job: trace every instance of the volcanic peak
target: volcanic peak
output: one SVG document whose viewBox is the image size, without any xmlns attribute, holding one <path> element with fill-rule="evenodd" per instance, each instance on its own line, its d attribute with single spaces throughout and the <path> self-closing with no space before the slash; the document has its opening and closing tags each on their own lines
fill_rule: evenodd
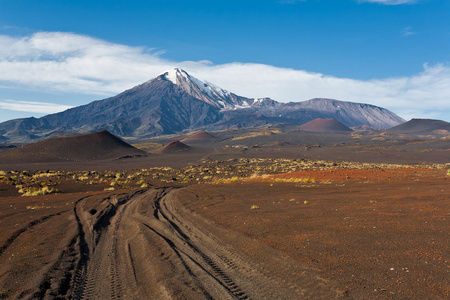
<svg viewBox="0 0 450 300">
<path fill-rule="evenodd" d="M 162 74 L 157 77 L 171 82 L 192 96 L 218 108 L 227 110 L 228 109 L 233 109 L 245 107 L 249 107 L 253 100 L 238 96 L 207 81 L 195 77 L 189 74 L 185 71 L 179 68 L 175 68 Z"/>
<path fill-rule="evenodd" d="M 187 151 L 191 149 L 191 147 L 177 140 L 173 140 L 173 141 L 163 147 L 159 149 L 154 152 L 155 154 L 168 153 L 174 153 L 178 152 Z"/>
<path fill-rule="evenodd" d="M 193 133 L 188 136 L 181 141 L 181 142 L 186 143 L 193 143 L 197 142 L 208 141 L 215 138 L 209 133 L 205 131 L 199 131 L 194 133 Z"/>
<path fill-rule="evenodd" d="M 343 124 L 333 118 L 329 119 L 316 118 L 316 119 L 304 124 L 299 127 L 301 130 L 319 132 L 329 132 L 336 131 L 347 132 L 352 131 L 352 130 Z"/>
</svg>

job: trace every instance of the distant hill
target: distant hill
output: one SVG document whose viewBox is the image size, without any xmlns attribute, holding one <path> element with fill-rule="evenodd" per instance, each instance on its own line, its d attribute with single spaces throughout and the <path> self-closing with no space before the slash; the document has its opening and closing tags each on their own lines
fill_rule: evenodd
<svg viewBox="0 0 450 300">
<path fill-rule="evenodd" d="M 377 132 L 381 132 L 386 130 L 384 128 L 376 127 L 370 127 L 366 125 L 361 125 L 363 126 L 357 126 L 351 127 L 352 130 L 358 132 L 372 133 Z"/>
<path fill-rule="evenodd" d="M 118 136 L 127 137 L 146 138 L 159 135 L 179 133 L 185 130 L 221 130 L 231 128 L 243 128 L 264 126 L 268 124 L 291 124 L 300 125 L 317 118 L 333 118 L 347 126 L 366 126 L 388 128 L 401 124 L 404 120 L 386 109 L 367 104 L 347 102 L 330 99 L 314 99 L 302 102 L 281 103 L 268 98 L 256 99 L 239 96 L 204 80 L 193 77 L 183 70 L 176 68 L 160 75 L 146 82 L 107 99 L 96 101 L 61 112 L 38 118 L 28 118 L 11 120 L 0 124 L 0 137 L 6 138 L 8 143 L 24 143 L 43 139 L 55 133 L 78 132 L 85 134 L 105 129 Z"/>
<path fill-rule="evenodd" d="M 126 156 L 143 155 L 147 153 L 133 147 L 105 130 L 98 132 L 80 136 L 49 139 L 25 145 L 0 152 L 0 163 L 13 163 L 18 162 L 22 163 L 35 162 L 79 161 L 84 161 L 104 159 L 113 159 Z"/>
<path fill-rule="evenodd" d="M 300 126 L 299 129 L 306 131 L 321 132 L 351 132 L 352 130 L 348 127 L 346 126 L 334 119 L 327 119 L 317 118 L 307 123 Z"/>
<path fill-rule="evenodd" d="M 213 136 L 209 133 L 205 131 L 199 131 L 192 134 L 181 140 L 181 142 L 189 144 L 190 143 L 197 143 L 206 142 L 214 140 L 214 136 Z"/>
<path fill-rule="evenodd" d="M 450 123 L 441 120 L 427 119 L 413 119 L 409 121 L 389 129 L 389 132 L 400 134 L 412 134 L 419 135 L 440 134 L 448 134 L 450 131 Z"/>
<path fill-rule="evenodd" d="M 84 134 L 73 132 L 55 132 L 44 138 L 47 139 L 62 138 L 67 137 L 71 137 L 80 136 Z"/>
<path fill-rule="evenodd" d="M 163 147 L 159 149 L 154 152 L 156 154 L 160 154 L 175 153 L 180 152 L 187 151 L 191 149 L 191 147 L 177 140 L 175 140 L 171 142 Z"/>
</svg>

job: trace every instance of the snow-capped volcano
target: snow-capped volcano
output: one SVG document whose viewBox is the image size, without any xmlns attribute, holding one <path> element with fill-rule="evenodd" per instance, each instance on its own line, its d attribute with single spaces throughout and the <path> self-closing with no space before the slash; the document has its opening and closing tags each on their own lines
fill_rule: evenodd
<svg viewBox="0 0 450 300">
<path fill-rule="evenodd" d="M 38 119 L 34 118 L 18 119 L 0 123 L 0 139 L 23 143 L 44 138 L 56 132 L 72 132 L 89 133 L 105 129 L 116 135 L 143 138 L 156 135 L 177 133 L 186 130 L 206 129 L 211 130 L 220 130 L 232 127 L 252 127 L 270 124 L 304 124 L 316 118 L 335 119 L 348 127 L 365 125 L 369 126 L 390 128 L 405 121 L 386 109 L 367 104 L 347 102 L 328 99 L 314 99 L 302 102 L 280 103 L 269 98 L 253 99 L 239 96 L 204 80 L 195 78 L 179 68 L 175 68 L 113 97 L 96 101 L 58 113 L 45 116 Z"/>
<path fill-rule="evenodd" d="M 158 77 L 170 81 L 192 96 L 214 106 L 224 110 L 241 108 L 250 107 L 254 100 L 236 95 L 213 84 L 204 80 L 196 78 L 180 68 L 175 68 L 168 71 Z"/>
</svg>

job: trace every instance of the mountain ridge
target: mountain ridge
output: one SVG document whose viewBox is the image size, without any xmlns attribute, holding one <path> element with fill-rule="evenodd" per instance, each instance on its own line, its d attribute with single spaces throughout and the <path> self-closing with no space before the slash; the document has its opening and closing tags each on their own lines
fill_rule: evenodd
<svg viewBox="0 0 450 300">
<path fill-rule="evenodd" d="M 313 99 L 301 102 L 280 103 L 269 98 L 253 99 L 237 95 L 204 80 L 195 78 L 179 68 L 175 68 L 115 96 L 93 102 L 39 118 L 16 119 L 0 123 L 0 135 L 12 142 L 28 142 L 43 139 L 56 132 L 74 132 L 87 133 L 96 132 L 104 129 L 118 136 L 142 138 L 185 131 L 226 129 L 232 127 L 255 127 L 271 124 L 284 123 L 301 125 L 317 118 L 329 119 L 333 118 L 349 127 L 363 125 L 388 128 L 401 124 L 404 120 L 386 109 L 369 104 L 357 103 L 328 99 Z"/>
</svg>

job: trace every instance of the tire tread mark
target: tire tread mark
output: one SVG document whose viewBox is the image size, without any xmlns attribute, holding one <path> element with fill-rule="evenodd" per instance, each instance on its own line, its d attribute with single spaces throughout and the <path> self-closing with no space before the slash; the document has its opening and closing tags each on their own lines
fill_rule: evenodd
<svg viewBox="0 0 450 300">
<path fill-rule="evenodd" d="M 162 211 L 161 206 L 161 201 L 163 201 L 165 196 L 167 193 L 166 191 L 162 196 L 158 197 L 155 201 L 155 210 L 158 210 L 158 214 L 162 217 L 181 238 L 186 245 L 201 257 L 206 264 L 212 269 L 212 271 L 216 276 L 212 275 L 209 271 L 208 273 L 233 296 L 237 299 L 250 299 L 250 297 L 244 293 L 238 285 L 221 269 L 215 264 L 213 260 L 197 247 L 193 244 L 189 237 L 182 231 L 180 227 L 168 218 L 166 214 Z M 178 252 L 174 243 L 170 240 L 170 245 L 174 251 Z M 184 254 L 189 258 L 196 264 L 199 266 L 201 265 L 197 262 L 190 256 L 185 253 Z M 158 233 L 162 238 L 169 240 L 162 235 Z M 164 208 L 168 210 L 167 206 L 163 204 Z M 206 268 L 201 267 L 205 272 Z M 156 231 L 152 229 L 156 233 Z"/>
<path fill-rule="evenodd" d="M 8 239 L 0 248 L 0 255 L 2 255 L 6 250 L 21 234 L 35 226 L 51 218 L 62 214 L 71 210 L 65 210 L 60 212 L 44 216 L 38 219 L 34 220 L 30 222 L 22 228 L 14 232 Z"/>
<path fill-rule="evenodd" d="M 86 199 L 91 196 L 85 196 L 76 201 L 75 205 L 73 209 L 75 218 L 77 223 L 78 231 L 78 243 L 79 253 L 80 257 L 77 264 L 72 281 L 72 292 L 71 299 L 82 299 L 83 294 L 85 289 L 86 282 L 86 275 L 87 263 L 89 259 L 89 246 L 85 238 L 85 234 L 81 220 L 77 212 L 77 206 L 81 201 Z"/>
<path fill-rule="evenodd" d="M 191 277 L 192 277 L 203 293 L 207 299 L 213 299 L 213 298 L 200 283 L 197 278 L 197 277 L 193 272 L 181 255 L 179 250 L 174 243 L 174 242 L 165 236 L 161 234 L 147 224 L 142 224 L 145 226 L 164 240 L 174 252 L 179 259 L 183 266 Z M 199 267 L 205 271 L 212 277 L 214 278 L 212 274 L 211 274 L 200 265 L 194 260 L 184 253 L 182 254 L 184 254 L 188 257 Z"/>
<path fill-rule="evenodd" d="M 76 299 L 90 299 L 97 295 L 93 295 L 97 284 L 97 279 L 100 275 L 100 270 L 97 266 L 90 264 L 91 256 L 96 253 L 96 248 L 101 238 L 108 228 L 111 228 L 113 233 L 112 240 L 111 258 L 109 264 L 109 268 L 108 272 L 110 280 L 110 285 L 111 299 L 121 299 L 123 291 L 119 273 L 117 269 L 117 244 L 116 235 L 120 222 L 121 214 L 117 214 L 119 208 L 125 204 L 131 199 L 137 195 L 144 193 L 146 190 L 141 189 L 127 194 L 120 194 L 114 195 L 118 201 L 112 202 L 110 196 L 104 199 L 108 201 L 108 205 L 100 213 L 97 220 L 92 226 L 91 230 L 93 231 L 94 238 L 90 250 L 89 245 L 85 239 L 85 234 L 83 230 L 83 224 L 78 215 L 75 207 L 75 213 L 79 228 L 80 246 L 81 258 L 77 267 L 76 275 L 73 281 L 75 285 L 71 298 Z M 113 228 L 109 227 L 112 219 L 116 214 L 119 218 L 115 223 Z"/>
</svg>

